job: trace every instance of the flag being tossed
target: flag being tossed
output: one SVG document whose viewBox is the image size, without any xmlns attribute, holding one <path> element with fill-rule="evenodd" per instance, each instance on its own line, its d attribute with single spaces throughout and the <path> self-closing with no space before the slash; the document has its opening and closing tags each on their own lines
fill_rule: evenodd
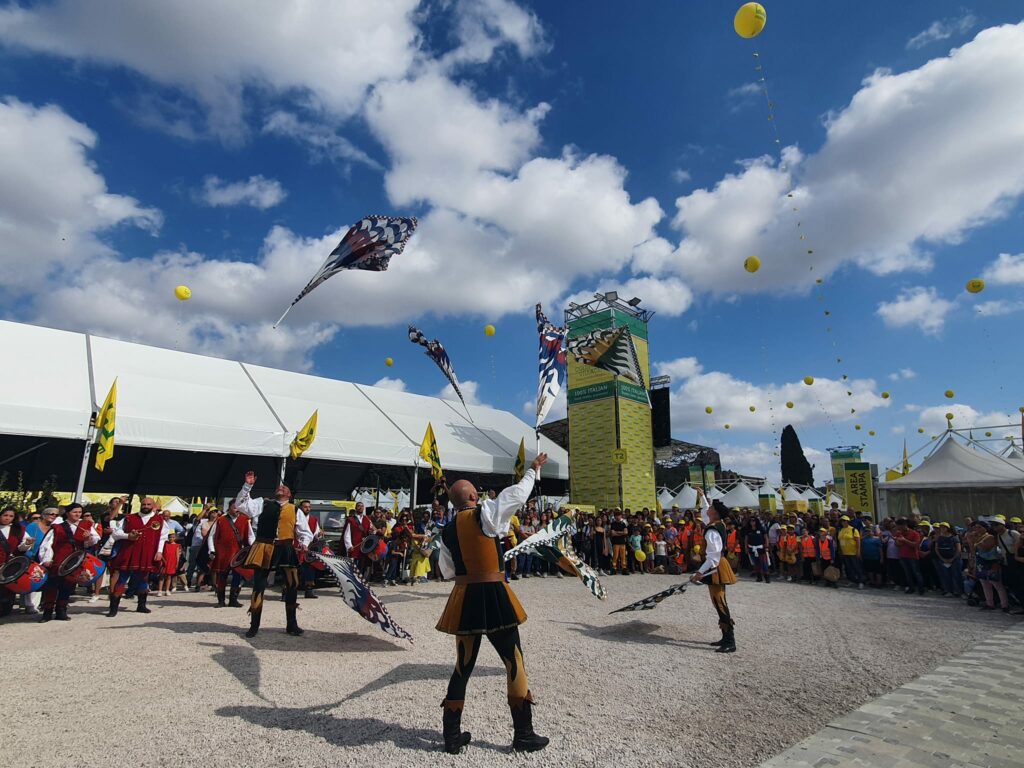
<svg viewBox="0 0 1024 768">
<path fill-rule="evenodd" d="M 274 326 L 279 326 L 291 308 L 315 288 L 338 272 L 355 269 L 381 272 L 387 270 L 392 257 L 401 253 L 417 226 L 417 218 L 373 215 L 363 218 L 349 229 L 318 271 L 288 307 Z"/>
<path fill-rule="evenodd" d="M 599 329 L 568 341 L 568 349 L 579 363 L 608 371 L 614 375 L 626 378 L 647 390 L 633 338 L 629 328 L 625 327 L 615 329 Z"/>
<path fill-rule="evenodd" d="M 684 582 L 668 588 L 660 592 L 638 601 L 619 609 L 612 611 L 609 615 L 622 612 L 629 612 L 654 609 L 661 602 L 665 599 L 675 594 L 680 594 L 685 592 L 688 586 L 688 582 Z"/>
<path fill-rule="evenodd" d="M 600 581 L 597 573 L 576 554 L 571 544 L 571 537 L 576 531 L 576 525 L 571 515 L 563 514 L 504 554 L 503 559 L 507 562 L 520 554 L 530 554 L 552 564 L 556 565 L 566 572 L 579 578 L 595 597 L 604 600 L 607 594 Z"/>
<path fill-rule="evenodd" d="M 355 563 L 347 557 L 338 557 L 309 550 L 308 555 L 324 563 L 340 587 L 343 601 L 367 621 L 377 624 L 384 632 L 399 639 L 406 639 L 413 643 L 413 637 L 392 619 L 386 608 L 375 595 L 359 573 Z"/>
<path fill-rule="evenodd" d="M 539 302 L 536 306 L 536 315 L 539 337 L 539 384 L 536 413 L 536 427 L 542 424 L 554 403 L 565 379 L 567 362 L 564 344 L 566 329 L 552 324 L 545 315 Z"/>
<path fill-rule="evenodd" d="M 469 420 L 473 421 L 460 389 L 459 383 L 450 358 L 442 344 L 436 339 L 428 341 L 425 335 L 416 326 L 410 325 L 408 331 L 410 341 L 423 346 L 426 350 L 425 354 L 432 359 L 446 377 L 466 409 Z"/>
</svg>

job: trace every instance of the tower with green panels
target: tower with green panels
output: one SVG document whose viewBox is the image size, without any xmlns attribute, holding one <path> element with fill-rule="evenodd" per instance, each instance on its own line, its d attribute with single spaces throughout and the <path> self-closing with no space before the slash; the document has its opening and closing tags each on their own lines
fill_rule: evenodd
<svg viewBox="0 0 1024 768">
<path fill-rule="evenodd" d="M 650 403 L 645 388 L 609 372 L 579 363 L 569 354 L 568 359 L 568 388 L 567 392 L 570 460 L 570 497 L 572 502 L 610 508 L 656 509 L 656 492 Z M 608 292 L 585 304 L 571 304 L 565 315 L 569 340 L 600 329 L 617 329 L 627 325 L 633 338 L 645 384 L 650 385 L 648 323 L 653 313 L 639 308 L 640 300 L 621 301 L 615 292 Z"/>
</svg>

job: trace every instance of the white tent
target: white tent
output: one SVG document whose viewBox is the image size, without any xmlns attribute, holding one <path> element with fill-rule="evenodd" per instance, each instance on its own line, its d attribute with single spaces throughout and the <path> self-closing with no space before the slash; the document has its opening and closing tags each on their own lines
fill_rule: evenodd
<svg viewBox="0 0 1024 768">
<path fill-rule="evenodd" d="M 288 454 L 288 444 L 314 411 L 319 411 L 317 439 L 302 458 L 357 465 L 372 464 L 413 467 L 428 422 L 433 428 L 446 471 L 512 475 L 519 442 L 525 437 L 529 456 L 536 450 L 535 429 L 510 412 L 470 405 L 471 422 L 461 404 L 424 396 L 93 336 L 0 320 L 0 344 L 10 360 L 17 360 L 0 380 L 0 430 L 9 454 L 34 451 L 46 444 L 51 454 L 43 463 L 67 465 L 74 461 L 72 440 L 80 444 L 87 438 L 90 417 L 117 379 L 118 390 L 115 457 L 102 476 L 88 475 L 96 485 L 122 481 L 119 472 L 148 483 L 156 459 L 173 453 L 182 465 L 195 453 L 266 458 L 262 463 L 243 459 L 235 465 L 203 457 L 211 475 L 233 489 L 238 474 L 254 463 L 263 474 Z M 549 455 L 544 477 L 568 480 L 568 453 L 544 436 L 539 447 Z M 45 373 L 58 361 L 61 375 Z M 127 458 L 132 449 L 147 455 Z"/>
<path fill-rule="evenodd" d="M 826 500 L 826 503 L 830 508 L 832 503 L 837 503 L 840 509 L 845 509 L 845 502 L 843 498 L 833 491 L 830 491 Z"/>
<path fill-rule="evenodd" d="M 721 497 L 721 502 L 727 506 L 734 509 L 741 508 L 749 508 L 756 509 L 759 505 L 759 501 L 757 496 L 751 488 L 743 483 L 738 483 Z"/>
<path fill-rule="evenodd" d="M 667 508 L 677 507 L 681 510 L 695 509 L 697 505 L 697 495 L 696 490 L 690 484 L 684 484 L 671 501 Z"/>
<path fill-rule="evenodd" d="M 776 499 L 777 505 L 781 505 L 782 501 L 782 498 L 777 490 L 768 484 L 764 484 L 755 491 L 758 496 L 772 496 Z"/>
<path fill-rule="evenodd" d="M 706 492 L 706 496 L 709 501 L 717 499 L 721 499 L 725 494 L 716 486 L 710 489 Z"/>
<path fill-rule="evenodd" d="M 667 509 L 671 507 L 675 495 L 667 488 L 663 488 L 657 493 L 657 498 L 663 509 Z"/>
<path fill-rule="evenodd" d="M 168 511 L 173 515 L 179 515 L 187 513 L 190 511 L 191 507 L 180 498 L 175 496 L 164 502 L 161 506 L 162 510 Z"/>
<path fill-rule="evenodd" d="M 819 500 L 823 498 L 814 488 L 808 487 L 799 490 L 800 498 L 810 501 Z"/>
</svg>

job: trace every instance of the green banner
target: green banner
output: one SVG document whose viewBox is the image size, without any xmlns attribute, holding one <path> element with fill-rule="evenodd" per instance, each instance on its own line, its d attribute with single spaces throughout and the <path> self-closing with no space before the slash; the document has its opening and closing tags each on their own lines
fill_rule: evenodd
<svg viewBox="0 0 1024 768">
<path fill-rule="evenodd" d="M 646 390 L 642 387 L 631 382 L 620 379 L 617 383 L 619 394 L 622 397 L 645 405 L 649 404 Z"/>
<path fill-rule="evenodd" d="M 613 397 L 615 392 L 613 381 L 604 382 L 571 389 L 567 393 L 568 404 L 573 405 Z"/>
</svg>

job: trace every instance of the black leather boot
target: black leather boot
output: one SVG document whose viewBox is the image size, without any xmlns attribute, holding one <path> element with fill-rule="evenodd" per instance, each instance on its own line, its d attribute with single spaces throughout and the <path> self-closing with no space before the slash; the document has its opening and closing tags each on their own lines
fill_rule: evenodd
<svg viewBox="0 0 1024 768">
<path fill-rule="evenodd" d="M 262 607 L 254 610 L 250 608 L 250 627 L 246 634 L 246 638 L 252 638 L 256 636 L 259 630 L 261 621 Z"/>
<path fill-rule="evenodd" d="M 526 697 L 517 705 L 510 704 L 510 710 L 514 725 L 514 736 L 512 744 L 512 751 L 532 752 L 541 750 L 548 745 L 549 739 L 535 733 L 532 724 L 532 707 L 533 703 L 532 694 L 528 692 Z"/>
<path fill-rule="evenodd" d="M 153 612 L 146 605 L 148 597 L 148 592 L 143 593 L 138 593 L 138 605 L 135 612 L 141 613 L 145 613 L 147 614 Z"/>
<path fill-rule="evenodd" d="M 471 740 L 471 733 L 461 731 L 461 723 L 464 701 L 450 701 L 446 699 L 440 703 L 443 710 L 443 735 L 445 751 L 450 754 L 459 754 Z"/>
<path fill-rule="evenodd" d="M 226 607 L 225 598 L 225 590 L 219 588 L 216 593 L 217 595 L 217 602 L 215 607 Z"/>
<path fill-rule="evenodd" d="M 710 642 L 707 644 L 714 647 L 719 647 L 723 646 L 726 642 L 726 629 L 720 625 L 720 629 L 722 636 L 719 640 Z"/>
<path fill-rule="evenodd" d="M 232 589 L 229 594 L 228 607 L 243 607 L 241 603 L 238 600 L 239 590 L 235 589 Z"/>
<path fill-rule="evenodd" d="M 733 627 L 729 627 L 726 631 L 723 644 L 717 649 L 716 653 L 732 653 L 737 650 L 735 640 Z"/>
<path fill-rule="evenodd" d="M 304 594 L 304 599 L 318 599 L 318 596 L 314 592 L 312 587 L 306 587 Z"/>
<path fill-rule="evenodd" d="M 45 608 L 42 613 L 42 615 L 39 620 L 39 623 L 43 623 L 51 621 L 53 617 L 53 608 Z"/>
<path fill-rule="evenodd" d="M 287 617 L 286 633 L 295 636 L 300 636 L 305 632 L 298 626 L 296 617 L 297 609 L 297 603 L 293 603 L 291 604 L 286 604 L 286 619 Z"/>
<path fill-rule="evenodd" d="M 70 619 L 68 615 L 68 607 L 67 603 L 62 604 L 58 603 L 56 606 L 55 616 L 56 620 L 63 621 L 69 621 Z"/>
<path fill-rule="evenodd" d="M 108 617 L 114 617 L 117 615 L 121 598 L 120 596 L 110 595 L 109 609 L 106 615 Z"/>
</svg>

